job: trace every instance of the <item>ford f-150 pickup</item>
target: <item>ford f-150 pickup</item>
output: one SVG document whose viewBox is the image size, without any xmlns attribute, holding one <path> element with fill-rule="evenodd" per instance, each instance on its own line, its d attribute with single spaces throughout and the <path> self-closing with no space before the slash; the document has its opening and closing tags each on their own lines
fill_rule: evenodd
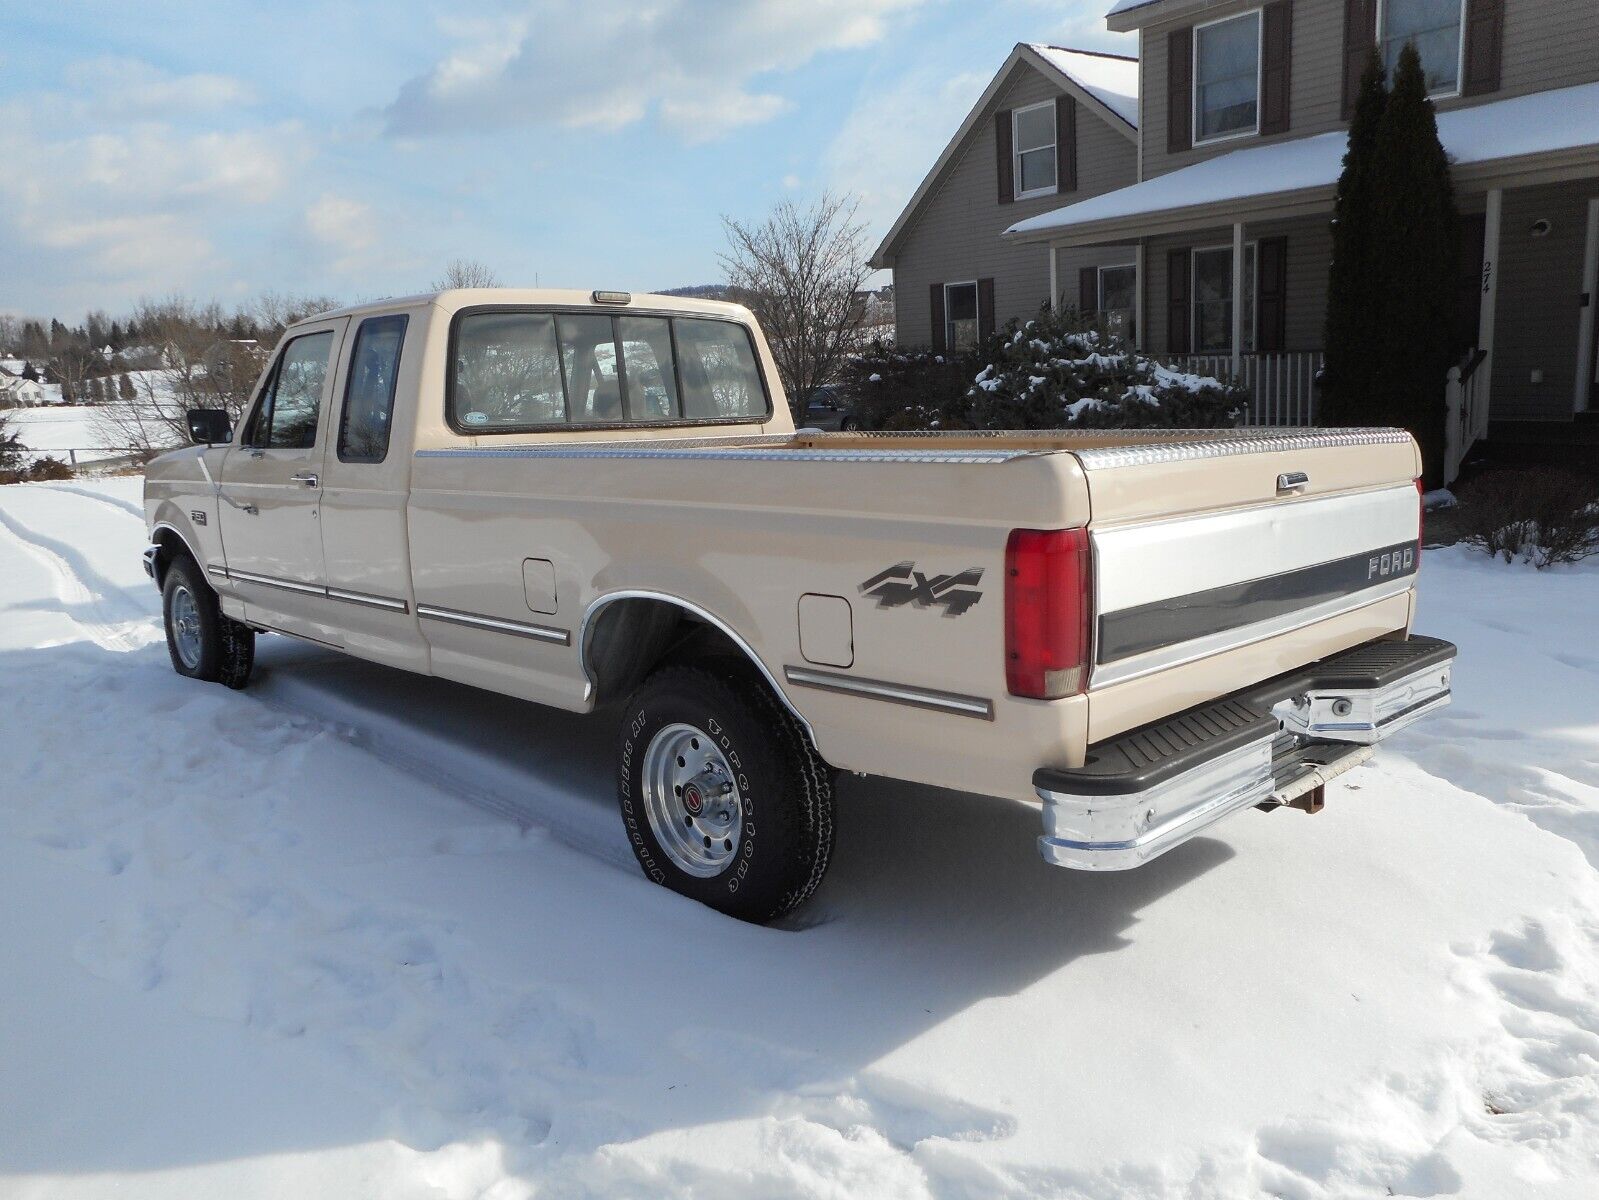
<svg viewBox="0 0 1599 1200">
<path fill-rule="evenodd" d="M 148 465 L 146 567 L 162 591 L 171 663 L 181 675 L 244 687 L 259 633 L 285 634 L 392 666 L 576 711 L 621 705 L 616 760 L 622 825 L 649 878 L 740 918 L 767 922 L 794 909 L 819 886 L 834 844 L 834 772 L 872 774 L 1025 801 L 1040 808 L 1045 860 L 1085 871 L 1135 868 L 1245 807 L 1320 807 L 1325 782 L 1369 756 L 1375 743 L 1449 702 L 1454 646 L 1410 633 L 1420 552 L 1419 455 L 1406 432 L 1382 429 L 898 434 L 796 433 L 763 334 L 743 307 L 663 296 L 493 289 L 453 291 L 329 312 L 288 330 L 235 430 L 219 411 L 190 412 L 192 445 Z"/>
</svg>

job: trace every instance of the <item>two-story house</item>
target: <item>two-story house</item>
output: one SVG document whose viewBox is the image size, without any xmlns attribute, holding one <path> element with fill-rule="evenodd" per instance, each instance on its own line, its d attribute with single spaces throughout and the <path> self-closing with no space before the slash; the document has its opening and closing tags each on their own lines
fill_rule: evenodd
<svg viewBox="0 0 1599 1200">
<path fill-rule="evenodd" d="M 899 343 L 952 349 L 970 344 L 1012 317 L 1029 317 L 1069 286 L 1072 301 L 1130 327 L 1134 310 L 1133 247 L 1103 243 L 1046 256 L 1036 246 L 1002 240 L 1001 233 L 1018 221 L 1057 209 L 1065 201 L 1087 199 L 1137 181 L 1138 64 L 1135 59 L 1044 45 L 1018 44 L 957 130 L 873 256 L 872 265 L 893 270 Z"/>
<path fill-rule="evenodd" d="M 1107 247 L 1133 247 L 1138 266 L 1135 325 L 1143 348 L 1239 378 L 1254 389 L 1257 421 L 1310 421 L 1326 306 L 1331 207 L 1359 77 L 1373 46 L 1391 69 L 1406 42 L 1415 42 L 1428 78 L 1464 221 L 1457 341 L 1463 350 L 1462 371 L 1449 390 L 1465 428 L 1454 432 L 1456 458 L 1492 424 L 1491 440 L 1571 440 L 1572 420 L 1598 411 L 1594 294 L 1599 260 L 1599 2 L 1577 0 L 1119 0 L 1107 25 L 1139 36 L 1138 180 L 1131 185 L 1011 222 L 1003 240 L 1054 261 Z"/>
</svg>

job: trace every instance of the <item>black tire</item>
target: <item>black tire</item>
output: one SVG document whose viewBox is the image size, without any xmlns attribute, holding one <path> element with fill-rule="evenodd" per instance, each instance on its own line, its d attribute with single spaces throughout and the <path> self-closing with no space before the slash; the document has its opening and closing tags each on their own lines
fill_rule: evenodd
<svg viewBox="0 0 1599 1200">
<path fill-rule="evenodd" d="M 840 420 L 839 429 L 840 432 L 850 432 L 855 431 L 858 427 L 855 417 L 847 416 Z"/>
<path fill-rule="evenodd" d="M 814 750 L 802 726 L 761 680 L 737 663 L 713 663 L 706 665 L 665 665 L 644 681 L 626 704 L 620 736 L 618 778 L 620 808 L 627 837 L 647 878 L 735 918 L 758 923 L 771 922 L 795 910 L 813 894 L 824 876 L 833 849 L 833 771 Z M 683 724 L 708 733 L 736 776 L 740 835 L 725 869 L 709 877 L 692 874 L 677 865 L 652 826 L 645 791 L 646 755 L 658 733 Z"/>
<path fill-rule="evenodd" d="M 174 559 L 163 578 L 163 615 L 170 660 L 175 671 L 187 677 L 209 682 L 219 682 L 233 689 L 243 689 L 247 684 L 253 667 L 255 634 L 251 628 L 222 614 L 216 594 L 206 582 L 198 565 L 186 555 Z M 184 606 L 181 597 L 186 594 L 192 602 L 192 618 L 197 626 L 197 639 L 185 649 L 181 648 L 175 608 Z"/>
</svg>

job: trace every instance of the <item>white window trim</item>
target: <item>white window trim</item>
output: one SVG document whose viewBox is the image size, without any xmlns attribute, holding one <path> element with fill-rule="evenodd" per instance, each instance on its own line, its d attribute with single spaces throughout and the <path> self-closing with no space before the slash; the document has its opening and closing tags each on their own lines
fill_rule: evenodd
<svg viewBox="0 0 1599 1200">
<path fill-rule="evenodd" d="M 1263 8 L 1255 8 L 1193 26 L 1190 67 L 1191 147 L 1209 146 L 1246 138 L 1259 136 L 1263 85 Z M 1257 62 L 1256 83 L 1256 111 L 1254 128 L 1235 131 L 1206 138 L 1200 137 L 1199 68 L 1200 30 L 1253 15 L 1256 21 Z"/>
<path fill-rule="evenodd" d="M 1203 350 L 1198 348 L 1199 326 L 1197 311 L 1199 304 L 1197 284 L 1197 259 L 1202 254 L 1225 251 L 1231 261 L 1233 242 L 1193 247 L 1190 254 L 1189 309 L 1190 324 L 1189 339 L 1192 355 L 1231 354 L 1233 347 L 1216 350 Z M 1253 316 L 1253 329 L 1246 331 L 1254 349 L 1239 348 L 1239 354 L 1259 354 L 1259 344 L 1258 239 L 1244 241 L 1244 254 L 1246 263 L 1253 257 L 1255 268 L 1254 284 L 1256 292 Z M 1239 301 L 1235 295 L 1230 302 L 1236 305 Z M 1246 266 L 1246 287 L 1250 283 Z"/>
<path fill-rule="evenodd" d="M 974 294 L 974 309 L 979 338 L 981 334 L 982 323 L 981 304 L 981 291 L 977 279 L 965 281 L 947 282 L 943 284 L 944 314 L 944 341 L 946 354 L 956 350 L 953 334 L 953 320 L 949 294 L 952 289 L 970 287 Z"/>
<path fill-rule="evenodd" d="M 1463 84 L 1467 28 L 1468 0 L 1458 0 L 1459 20 L 1459 34 L 1457 46 L 1457 69 L 1454 89 L 1429 92 L 1428 99 L 1433 100 L 1456 98 L 1463 94 Z M 1388 0 L 1378 0 L 1376 19 L 1377 47 L 1380 56 L 1382 51 L 1387 4 Z"/>
<path fill-rule="evenodd" d="M 1097 269 L 1097 310 L 1101 312 L 1107 311 L 1105 304 L 1104 273 L 1109 270 L 1124 270 L 1131 269 L 1134 273 L 1134 280 L 1135 298 L 1138 285 L 1137 276 L 1136 262 L 1129 262 L 1101 264 Z"/>
<path fill-rule="evenodd" d="M 1060 174 L 1059 150 L 1060 134 L 1058 127 L 1059 112 L 1054 99 L 1013 109 L 1011 113 L 1012 139 L 1013 198 L 1019 201 L 1044 196 L 1058 194 Z M 1050 109 L 1054 138 L 1053 146 L 1030 147 L 1028 152 L 1052 148 L 1056 150 L 1055 179 L 1050 186 L 1021 191 L 1022 176 L 1021 159 L 1023 151 L 1019 142 L 1019 119 L 1021 114 L 1046 108 Z"/>
</svg>

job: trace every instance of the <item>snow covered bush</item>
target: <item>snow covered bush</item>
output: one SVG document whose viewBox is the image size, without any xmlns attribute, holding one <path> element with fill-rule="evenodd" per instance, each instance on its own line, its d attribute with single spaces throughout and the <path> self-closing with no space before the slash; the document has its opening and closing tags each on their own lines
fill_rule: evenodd
<svg viewBox="0 0 1599 1200">
<path fill-rule="evenodd" d="M 1071 310 L 1059 313 L 1046 309 L 1025 324 L 1015 320 L 978 350 L 951 355 L 877 348 L 851 365 L 845 380 L 864 429 L 906 429 L 1218 428 L 1236 425 L 1247 405 L 1241 390 L 1208 377 L 1178 372 L 1127 346 L 1120 338 L 1086 327 Z"/>
<path fill-rule="evenodd" d="M 1497 471 L 1483 476 L 1463 492 L 1459 518 L 1464 541 L 1489 554 L 1513 563 L 1518 557 L 1540 569 L 1559 563 L 1575 562 L 1599 551 L 1599 480 L 1570 471 L 1551 469 Z"/>
</svg>

